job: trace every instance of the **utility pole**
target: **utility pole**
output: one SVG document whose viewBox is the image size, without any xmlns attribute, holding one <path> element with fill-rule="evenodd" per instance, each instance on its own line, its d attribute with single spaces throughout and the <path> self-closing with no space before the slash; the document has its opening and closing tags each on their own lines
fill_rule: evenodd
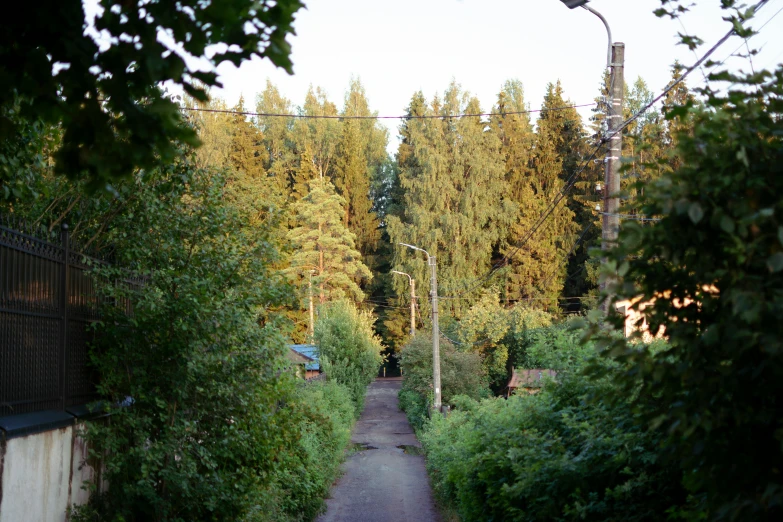
<svg viewBox="0 0 783 522">
<path fill-rule="evenodd" d="M 415 323 L 415 310 L 416 304 L 415 283 L 415 279 L 410 279 L 411 299 L 411 337 L 415 337 L 415 332 L 416 328 Z"/>
<path fill-rule="evenodd" d="M 404 243 L 399 243 L 400 245 L 424 252 L 427 256 L 428 261 L 431 271 L 431 291 L 433 342 L 433 379 L 434 397 L 433 410 L 441 412 L 442 408 L 441 393 L 441 384 L 440 365 L 439 342 L 438 303 L 437 285 L 436 258 L 432 256 L 425 250 L 416 246 Z"/>
<path fill-rule="evenodd" d="M 312 286 L 312 275 L 316 270 L 309 270 L 309 309 L 310 323 L 309 327 L 310 335 L 310 343 L 314 342 L 314 304 Z"/>
<path fill-rule="evenodd" d="M 624 43 L 613 43 L 612 48 L 608 111 L 607 117 L 609 137 L 610 135 L 605 174 L 604 207 L 602 227 L 602 249 L 606 250 L 614 246 L 617 242 L 619 230 L 619 208 L 620 174 L 622 147 L 622 133 L 620 129 L 622 124 L 624 91 Z"/>
<path fill-rule="evenodd" d="M 610 137 L 606 160 L 605 176 L 603 192 L 602 232 L 602 249 L 606 250 L 616 245 L 619 232 L 619 208 L 620 174 L 622 147 L 622 133 L 620 129 L 622 124 L 624 89 L 624 43 L 613 43 L 610 26 L 604 16 L 594 9 L 586 5 L 589 0 L 561 0 L 570 10 L 580 7 L 590 12 L 600 19 L 606 28 L 608 38 L 607 59 L 607 66 L 610 70 L 610 84 L 608 89 L 607 112 L 607 130 Z M 604 292 L 606 284 L 602 282 L 599 289 Z M 602 306 L 604 313 L 608 312 L 605 302 Z"/>
<path fill-rule="evenodd" d="M 411 324 L 410 329 L 410 333 L 411 337 L 415 337 L 415 302 L 416 298 L 415 289 L 415 281 L 409 274 L 394 270 L 393 269 L 392 273 L 400 275 L 404 275 L 408 277 L 411 294 L 411 301 L 410 308 L 411 306 L 410 318 Z"/>
<path fill-rule="evenodd" d="M 440 366 L 439 343 L 439 330 L 437 285 L 436 258 L 428 255 L 428 263 L 431 268 L 431 290 L 432 312 L 433 336 L 433 370 L 434 400 L 433 409 L 439 413 L 441 410 L 441 385 Z"/>
</svg>

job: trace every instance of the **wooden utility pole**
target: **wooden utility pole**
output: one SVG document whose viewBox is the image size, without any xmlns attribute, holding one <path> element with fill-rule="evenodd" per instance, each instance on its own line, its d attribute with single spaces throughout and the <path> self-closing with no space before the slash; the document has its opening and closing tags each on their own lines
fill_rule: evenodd
<svg viewBox="0 0 783 522">
<path fill-rule="evenodd" d="M 603 220 L 602 247 L 605 250 L 614 246 L 618 238 L 619 226 L 619 206 L 620 174 L 622 147 L 622 134 L 620 130 L 623 120 L 624 78 L 624 43 L 613 43 L 609 92 L 608 127 L 610 137 L 605 172 L 604 208 Z"/>
<path fill-rule="evenodd" d="M 310 343 L 314 342 L 314 305 L 312 283 L 312 276 L 315 270 L 310 270 L 309 275 L 309 310 L 310 322 L 309 326 L 310 336 Z"/>
<path fill-rule="evenodd" d="M 410 333 L 411 331 L 411 337 L 415 337 L 415 309 L 416 303 L 415 284 L 415 280 L 411 278 L 410 280 L 411 298 L 411 314 L 410 318 L 411 324 Z"/>
<path fill-rule="evenodd" d="M 438 412 L 442 410 L 441 391 L 440 358 L 439 351 L 439 331 L 438 308 L 437 280 L 436 263 L 436 257 L 428 255 L 428 263 L 431 268 L 431 290 L 432 312 L 433 346 L 433 374 L 434 400 L 433 409 Z"/>
</svg>

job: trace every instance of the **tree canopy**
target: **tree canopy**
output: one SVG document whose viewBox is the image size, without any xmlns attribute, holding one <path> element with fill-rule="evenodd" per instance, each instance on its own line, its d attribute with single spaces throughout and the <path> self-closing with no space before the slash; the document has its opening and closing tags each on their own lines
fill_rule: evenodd
<svg viewBox="0 0 783 522">
<path fill-rule="evenodd" d="M 25 153 L 34 159 L 37 148 L 36 140 L 18 141 L 18 135 L 29 127 L 29 122 L 60 126 L 63 138 L 54 155 L 56 172 L 72 178 L 87 178 L 94 189 L 131 174 L 136 167 L 150 168 L 158 161 L 171 161 L 176 153 L 176 140 L 197 143 L 195 132 L 183 124 L 176 104 L 166 97 L 158 85 L 166 81 L 182 87 L 188 95 L 205 102 L 207 87 L 218 85 L 216 73 L 189 70 L 185 57 L 193 57 L 214 67 L 227 60 L 237 65 L 254 57 L 264 58 L 292 73 L 288 35 L 293 33 L 294 14 L 304 5 L 300 0 L 285 0 L 250 2 L 243 0 L 185 0 L 170 2 L 138 0 L 126 2 L 101 1 L 94 18 L 87 17 L 82 0 L 45 0 L 33 3 L 20 3 L 0 21 L 0 141 L 17 140 L 17 157 Z M 14 188 L 16 172 L 8 168 L 0 171 L 0 184 Z M 17 193 L 6 188 L 7 195 Z"/>
</svg>

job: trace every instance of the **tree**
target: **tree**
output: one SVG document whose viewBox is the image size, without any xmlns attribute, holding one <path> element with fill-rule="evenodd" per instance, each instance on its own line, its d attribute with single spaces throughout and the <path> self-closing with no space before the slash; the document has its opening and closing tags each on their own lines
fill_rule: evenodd
<svg viewBox="0 0 783 522">
<path fill-rule="evenodd" d="M 288 232 L 288 238 L 295 250 L 291 258 L 290 268 L 285 270 L 294 280 L 305 276 L 311 270 L 315 270 L 312 280 L 314 287 L 318 288 L 320 304 L 346 296 L 357 301 L 364 300 L 364 294 L 357 283 L 372 279 L 371 271 L 362 263 L 360 254 L 355 248 L 355 236 L 342 224 L 345 200 L 335 193 L 333 186 L 327 179 L 320 178 L 311 182 L 309 195 L 294 205 L 297 227 Z"/>
<path fill-rule="evenodd" d="M 312 155 L 312 162 L 320 178 L 327 177 L 334 180 L 334 174 L 337 146 L 341 128 L 341 124 L 337 119 L 329 118 L 299 118 L 294 122 L 292 136 L 298 153 L 308 149 Z M 336 117 L 338 113 L 335 104 L 329 101 L 325 92 L 319 87 L 314 89 L 311 85 L 306 96 L 304 105 L 298 110 L 302 116 L 331 116 Z"/>
<path fill-rule="evenodd" d="M 291 188 L 294 184 L 297 162 L 292 135 L 293 119 L 279 116 L 259 116 L 256 124 L 262 133 L 264 146 L 267 151 L 267 161 L 265 168 L 269 177 L 269 182 L 275 187 L 275 191 L 285 195 L 290 198 Z M 258 97 L 256 110 L 261 114 L 292 114 L 292 106 L 291 101 L 282 96 L 277 88 L 268 80 L 265 89 Z M 305 185 L 301 192 L 301 198 L 308 192 Z"/>
<path fill-rule="evenodd" d="M 401 185 L 404 191 L 402 215 L 388 217 L 389 233 L 392 243 L 406 242 L 424 248 L 437 258 L 439 283 L 444 294 L 463 292 L 489 268 L 494 245 L 504 236 L 515 211 L 515 205 L 502 197 L 507 191 L 502 158 L 499 153 L 500 143 L 497 136 L 487 131 L 487 123 L 476 117 L 454 118 L 448 116 L 465 112 L 482 113 L 478 101 L 465 93 L 453 82 L 446 91 L 443 101 L 436 97 L 428 108 L 423 107 L 423 98 L 419 92 L 412 99 L 409 113 L 422 112 L 427 115 L 441 115 L 442 119 L 411 119 L 404 122 L 403 139 L 398 155 Z M 420 281 L 428 279 L 425 261 L 421 255 L 398 248 L 394 264 L 396 269 L 409 273 Z M 457 314 L 465 302 L 453 300 L 444 305 L 444 310 Z M 394 282 L 397 295 L 404 296 L 408 290 L 407 281 L 398 280 Z"/>
<path fill-rule="evenodd" d="M 342 131 L 337 151 L 337 162 L 334 181 L 337 192 L 347 200 L 345 224 L 357 235 L 357 247 L 366 260 L 377 248 L 380 234 L 378 219 L 373 210 L 370 195 L 371 181 L 388 157 L 385 149 L 388 141 L 388 132 L 374 119 L 345 119 L 342 124 Z M 350 117 L 368 117 L 374 115 L 369 109 L 369 105 L 364 88 L 358 79 L 352 79 L 349 90 L 346 94 L 342 115 Z"/>
<path fill-rule="evenodd" d="M 781 431 L 783 424 L 783 333 L 780 316 L 783 305 L 783 210 L 781 165 L 783 161 L 783 66 L 774 70 L 749 73 L 712 72 L 710 82 L 725 81 L 732 85 L 719 93 L 710 85 L 700 91 L 705 97 L 704 107 L 688 103 L 667 110 L 667 125 L 671 130 L 686 124 L 690 131 L 676 134 L 679 161 L 672 172 L 665 164 L 660 178 L 647 186 L 637 204 L 641 214 L 661 219 L 653 223 L 624 222 L 617 247 L 607 253 L 606 278 L 611 301 L 633 298 L 632 308 L 655 334 L 664 327 L 669 347 L 663 352 L 643 349 L 594 325 L 593 334 L 622 371 L 612 377 L 623 386 L 618 395 L 631 396 L 650 430 L 662 434 L 661 452 L 683 469 L 683 483 L 691 495 L 686 510 L 671 513 L 688 520 L 777 520 L 783 517 L 783 495 Z M 726 17 L 742 38 L 753 34 L 742 23 L 754 14 L 734 2 L 723 2 Z M 622 328 L 622 318 L 608 318 L 615 330 Z M 670 2 L 676 14 L 679 2 Z"/>
<path fill-rule="evenodd" d="M 62 126 L 62 143 L 55 155 L 55 171 L 73 179 L 85 177 L 92 188 L 99 188 L 133 172 L 137 168 L 147 168 L 173 160 L 177 152 L 176 141 L 196 143 L 195 133 L 181 122 L 177 105 L 165 96 L 158 86 L 166 81 L 180 86 L 191 96 L 206 102 L 206 88 L 218 85 L 216 73 L 187 70 L 183 54 L 200 58 L 214 67 L 225 61 L 237 64 L 255 57 L 268 58 L 272 63 L 291 72 L 290 47 L 285 38 L 293 31 L 292 24 L 296 13 L 303 5 L 300 0 L 251 3 L 241 0 L 184 0 L 179 3 L 135 1 L 102 5 L 93 21 L 87 20 L 81 0 L 47 0 L 33 4 L 20 4 L 12 16 L 5 16 L 0 24 L 0 108 L 0 141 L 13 140 L 28 121 Z M 7 110 L 16 106 L 21 119 L 9 117 Z M 218 52 L 206 54 L 217 44 L 226 44 Z M 14 185 L 13 179 L 3 178 L 0 183 Z M 96 32 L 102 33 L 99 39 L 92 38 Z"/>
</svg>

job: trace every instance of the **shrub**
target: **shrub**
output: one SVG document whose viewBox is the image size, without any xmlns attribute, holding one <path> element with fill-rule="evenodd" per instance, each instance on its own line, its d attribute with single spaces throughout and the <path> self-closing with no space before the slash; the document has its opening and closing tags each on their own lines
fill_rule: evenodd
<svg viewBox="0 0 783 522">
<path fill-rule="evenodd" d="M 350 392 L 355 405 L 357 414 L 361 413 L 364 403 L 364 398 L 367 386 L 376 378 L 379 368 L 383 361 L 381 354 L 382 348 L 380 340 L 373 332 L 373 317 L 368 312 L 360 312 L 348 301 L 337 301 L 321 307 L 319 311 L 319 318 L 315 325 L 315 342 L 318 347 L 320 363 L 328 378 L 345 386 Z"/>
<path fill-rule="evenodd" d="M 106 303 L 130 304 L 134 313 L 110 306 L 105 310 L 91 358 L 101 378 L 99 390 L 108 400 L 109 423 L 89 423 L 86 433 L 93 458 L 103 458 L 109 491 L 93 498 L 92 506 L 82 511 L 81 518 L 93 519 L 134 521 L 239 519 L 252 503 L 252 492 L 258 490 L 279 465 L 276 456 L 282 449 L 296 444 L 298 430 L 283 406 L 290 398 L 295 379 L 285 371 L 285 343 L 275 316 L 267 310 L 283 305 L 288 289 L 268 268 L 277 255 L 263 227 L 250 227 L 248 214 L 224 202 L 225 178 L 218 173 L 203 171 L 183 162 L 148 173 L 114 227 L 118 257 L 150 275 L 141 289 L 111 284 L 128 276 L 121 269 L 103 269 L 99 279 Z"/>
<path fill-rule="evenodd" d="M 432 336 L 430 332 L 422 331 L 404 347 L 398 356 L 403 374 L 403 385 L 400 395 L 400 407 L 406 412 L 412 425 L 420 427 L 431 403 L 433 391 L 432 386 L 433 373 L 432 364 Z M 440 342 L 442 403 L 449 404 L 455 396 L 463 395 L 476 399 L 489 396 L 485 372 L 480 355 L 474 352 L 459 352 L 447 339 Z"/>
<path fill-rule="evenodd" d="M 683 501 L 684 494 L 679 485 L 678 471 L 662 463 L 656 453 L 657 439 L 638 426 L 628 403 L 609 405 L 597 400 L 612 386 L 609 381 L 594 382 L 577 375 L 566 375 L 560 383 L 551 383 L 539 394 L 490 399 L 478 402 L 461 399 L 461 408 L 446 417 L 434 416 L 420 435 L 427 457 L 427 465 L 436 494 L 455 507 L 464 521 L 501 521 L 604 520 L 645 521 L 661 520 L 669 507 Z"/>
<path fill-rule="evenodd" d="M 277 455 L 281 464 L 276 472 L 271 476 L 270 485 L 258 493 L 259 502 L 252 508 L 246 520 L 256 522 L 288 522 L 312 520 L 322 511 L 325 497 L 338 474 L 345 448 L 350 440 L 351 432 L 356 412 L 350 391 L 344 386 L 332 381 L 320 381 L 309 383 L 303 383 L 298 389 L 288 411 L 295 417 L 300 431 L 299 444 Z"/>
</svg>

